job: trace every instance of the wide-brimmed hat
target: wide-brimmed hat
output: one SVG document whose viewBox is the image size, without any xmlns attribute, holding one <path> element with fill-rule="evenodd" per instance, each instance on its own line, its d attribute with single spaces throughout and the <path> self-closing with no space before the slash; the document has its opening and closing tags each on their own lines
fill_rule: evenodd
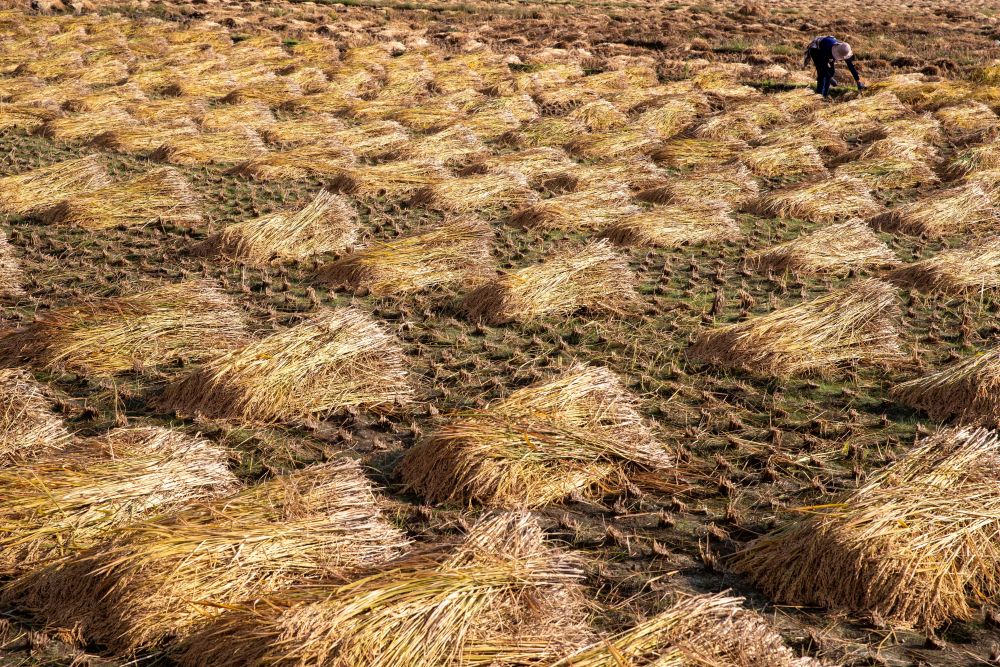
<svg viewBox="0 0 1000 667">
<path fill-rule="evenodd" d="M 839 42 L 832 47 L 832 54 L 835 60 L 845 60 L 853 56 L 853 52 L 851 46 L 847 43 L 843 42 Z"/>
</svg>

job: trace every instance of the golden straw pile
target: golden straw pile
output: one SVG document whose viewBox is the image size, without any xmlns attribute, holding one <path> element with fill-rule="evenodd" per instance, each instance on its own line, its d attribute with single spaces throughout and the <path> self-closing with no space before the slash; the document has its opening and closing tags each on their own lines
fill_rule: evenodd
<svg viewBox="0 0 1000 667">
<path fill-rule="evenodd" d="M 750 266 L 780 271 L 790 270 L 811 273 L 843 274 L 854 270 L 897 265 L 900 260 L 863 220 L 853 219 L 840 223 L 831 224 L 804 235 L 750 255 L 747 259 Z"/>
<path fill-rule="evenodd" d="M 69 442 L 70 436 L 62 420 L 53 413 L 51 403 L 42 385 L 23 369 L 1 369 L 0 374 L 0 466 L 32 458 L 50 451 L 60 449 Z"/>
<path fill-rule="evenodd" d="M 65 161 L 19 174 L 0 178 L 0 213 L 19 215 L 37 213 L 57 204 L 67 198 L 109 185 L 111 180 L 96 154 L 84 157 Z"/>
<path fill-rule="evenodd" d="M 908 406 L 925 411 L 933 419 L 940 421 L 954 419 L 960 423 L 987 426 L 995 429 L 1000 423 L 1000 351 L 993 349 L 975 355 L 923 376 L 894 386 L 890 393 L 892 398 Z"/>
<path fill-rule="evenodd" d="M 665 247 L 672 248 L 683 245 L 734 240 L 743 236 L 738 224 L 733 218 L 726 204 L 710 200 L 695 202 L 689 200 L 674 204 L 655 207 L 644 212 L 630 216 L 611 226 L 602 234 L 616 244 Z"/>
</svg>

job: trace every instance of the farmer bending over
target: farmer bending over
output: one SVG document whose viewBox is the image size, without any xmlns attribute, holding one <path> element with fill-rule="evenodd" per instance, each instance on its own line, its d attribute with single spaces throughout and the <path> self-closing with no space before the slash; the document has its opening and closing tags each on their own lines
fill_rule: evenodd
<svg viewBox="0 0 1000 667">
<path fill-rule="evenodd" d="M 859 91 L 864 89 L 853 61 L 853 52 L 851 47 L 847 42 L 842 42 L 831 36 L 816 37 L 806 49 L 803 66 L 807 65 L 810 59 L 815 65 L 817 73 L 817 81 L 816 92 L 825 98 L 829 98 L 829 87 L 834 84 L 835 64 L 838 61 L 843 61 L 853 76 Z"/>
</svg>

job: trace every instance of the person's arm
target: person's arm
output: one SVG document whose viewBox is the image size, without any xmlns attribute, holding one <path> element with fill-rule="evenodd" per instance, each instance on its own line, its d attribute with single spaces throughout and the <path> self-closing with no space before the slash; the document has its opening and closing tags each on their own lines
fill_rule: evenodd
<svg viewBox="0 0 1000 667">
<path fill-rule="evenodd" d="M 809 63 L 811 58 L 811 53 L 810 55 L 812 44 L 805 50 L 803 63 L 803 67 L 807 67 Z"/>
<path fill-rule="evenodd" d="M 844 61 L 848 69 L 851 73 L 857 85 L 860 87 L 861 83 L 859 75 L 853 61 L 853 56 Z"/>
</svg>

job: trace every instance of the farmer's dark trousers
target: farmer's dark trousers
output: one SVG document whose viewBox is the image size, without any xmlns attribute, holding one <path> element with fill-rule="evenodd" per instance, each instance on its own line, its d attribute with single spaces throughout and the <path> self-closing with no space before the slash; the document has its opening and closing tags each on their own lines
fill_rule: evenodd
<svg viewBox="0 0 1000 667">
<path fill-rule="evenodd" d="M 816 68 L 817 76 L 816 92 L 826 97 L 829 93 L 829 89 L 835 73 L 834 66 L 829 60 L 821 57 L 819 49 L 811 49 L 810 54 L 811 58 Z"/>
</svg>

